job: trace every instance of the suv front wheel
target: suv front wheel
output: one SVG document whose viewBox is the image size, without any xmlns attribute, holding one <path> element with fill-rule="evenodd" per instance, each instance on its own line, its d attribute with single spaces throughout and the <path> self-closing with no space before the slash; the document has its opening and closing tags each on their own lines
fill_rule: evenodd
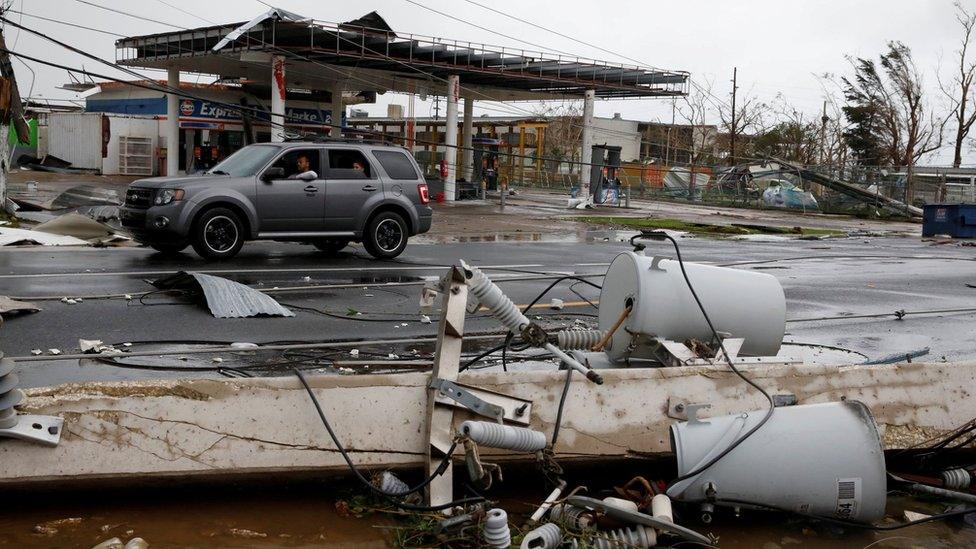
<svg viewBox="0 0 976 549">
<path fill-rule="evenodd" d="M 215 207 L 204 212 L 197 218 L 192 231 L 192 245 L 195 251 L 201 256 L 208 259 L 229 259 L 238 253 L 243 245 L 245 238 L 243 224 L 237 214 L 228 208 Z"/>
<path fill-rule="evenodd" d="M 380 213 L 372 218 L 368 224 L 363 239 L 363 244 L 368 253 L 379 259 L 392 259 L 401 254 L 407 245 L 408 235 L 408 227 L 402 216 L 390 211 Z"/>
</svg>

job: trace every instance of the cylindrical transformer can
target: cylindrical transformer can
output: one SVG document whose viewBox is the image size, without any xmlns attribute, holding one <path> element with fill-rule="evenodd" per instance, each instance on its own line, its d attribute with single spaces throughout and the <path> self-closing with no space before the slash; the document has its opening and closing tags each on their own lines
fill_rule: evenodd
<svg viewBox="0 0 976 549">
<path fill-rule="evenodd" d="M 657 337 L 681 342 L 692 338 L 707 342 L 712 340 L 712 333 L 683 276 L 678 261 L 650 257 L 631 252 L 624 252 L 615 257 L 607 271 L 600 297 L 599 330 L 610 330 L 628 306 L 633 307 L 631 312 L 605 349 L 612 360 L 617 361 L 629 358 L 652 358 L 650 338 Z M 684 262 L 685 270 L 716 331 L 745 340 L 739 354 L 754 356 L 772 356 L 778 354 L 785 331 L 786 304 L 784 292 L 778 280 L 769 274 Z"/>
<path fill-rule="evenodd" d="M 886 498 L 886 472 L 884 455 L 877 426 L 868 408 L 859 401 L 848 401 L 783 407 L 777 408 L 767 423 L 713 465 L 699 474 L 674 484 L 667 493 L 671 498 L 687 501 L 705 501 L 714 497 L 716 504 L 740 507 L 750 507 L 742 502 L 861 522 L 869 522 L 884 517 Z M 677 457 L 679 477 L 696 470 L 713 459 L 761 420 L 766 410 L 676 423 L 671 428 L 672 445 Z"/>
</svg>

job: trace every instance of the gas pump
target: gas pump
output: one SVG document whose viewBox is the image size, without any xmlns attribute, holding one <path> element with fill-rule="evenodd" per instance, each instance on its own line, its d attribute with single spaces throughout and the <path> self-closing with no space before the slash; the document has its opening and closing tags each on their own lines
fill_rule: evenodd
<svg viewBox="0 0 976 549">
<path fill-rule="evenodd" d="M 620 196 L 620 182 L 618 176 L 621 160 L 622 147 L 603 144 L 592 146 L 590 186 L 595 204 L 607 204 L 618 205 Z"/>
<path fill-rule="evenodd" d="M 499 161 L 499 150 L 500 140 L 479 136 L 472 139 L 473 150 L 473 169 L 472 180 L 475 182 L 481 182 L 487 190 L 493 191 L 497 190 Z"/>
</svg>

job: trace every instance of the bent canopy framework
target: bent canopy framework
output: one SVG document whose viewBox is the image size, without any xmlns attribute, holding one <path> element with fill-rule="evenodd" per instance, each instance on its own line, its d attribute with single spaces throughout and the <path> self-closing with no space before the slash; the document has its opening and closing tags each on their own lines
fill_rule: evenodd
<svg viewBox="0 0 976 549">
<path fill-rule="evenodd" d="M 593 60 L 581 57 L 530 51 L 419 35 L 395 33 L 375 12 L 346 24 L 314 21 L 282 10 L 273 10 L 248 22 L 241 22 L 121 39 L 116 42 L 118 63 L 133 67 L 170 69 L 219 75 L 222 79 L 238 79 L 271 83 L 267 69 L 249 61 L 261 55 L 283 55 L 291 67 L 290 86 L 325 90 L 337 82 L 345 82 L 345 88 L 382 93 L 390 91 L 439 95 L 442 86 L 435 82 L 457 74 L 466 88 L 496 100 L 539 100 L 583 97 L 585 90 L 594 90 L 597 98 L 671 97 L 687 94 L 689 73 Z"/>
</svg>

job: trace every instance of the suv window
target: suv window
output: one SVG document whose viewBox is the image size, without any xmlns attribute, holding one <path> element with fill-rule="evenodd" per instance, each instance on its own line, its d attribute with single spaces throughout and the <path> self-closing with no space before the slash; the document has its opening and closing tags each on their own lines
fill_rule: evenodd
<svg viewBox="0 0 976 549">
<path fill-rule="evenodd" d="M 274 145 L 251 145 L 240 149 L 213 167 L 208 173 L 238 177 L 254 176 L 281 148 Z"/>
<path fill-rule="evenodd" d="M 369 162 L 360 150 L 353 149 L 328 149 L 329 165 L 328 177 L 339 179 L 374 179 L 375 175 Z"/>
<path fill-rule="evenodd" d="M 400 151 L 382 151 L 374 150 L 373 153 L 380 163 L 390 178 L 394 180 L 417 180 L 419 176 L 408 156 L 404 153 Z"/>
<path fill-rule="evenodd" d="M 290 150 L 275 161 L 272 167 L 279 167 L 284 169 L 285 178 L 296 178 L 298 175 L 307 171 L 313 171 L 320 176 L 322 173 L 320 163 L 320 154 L 318 149 L 295 149 Z"/>
</svg>

